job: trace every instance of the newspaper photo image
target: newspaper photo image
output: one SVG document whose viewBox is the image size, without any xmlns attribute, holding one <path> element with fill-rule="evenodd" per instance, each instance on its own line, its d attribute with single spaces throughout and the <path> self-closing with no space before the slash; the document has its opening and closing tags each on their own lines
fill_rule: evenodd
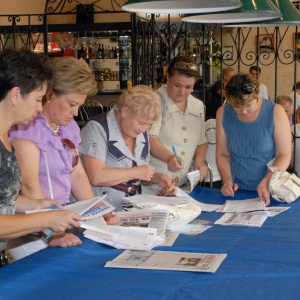
<svg viewBox="0 0 300 300">
<path fill-rule="evenodd" d="M 126 250 L 113 260 L 106 263 L 104 267 L 119 268 L 151 269 L 154 270 L 175 270 L 179 271 L 202 272 L 207 272 L 214 273 L 218 268 L 226 257 L 228 254 L 217 254 L 197 253 L 183 252 L 161 251 L 146 251 Z"/>
</svg>

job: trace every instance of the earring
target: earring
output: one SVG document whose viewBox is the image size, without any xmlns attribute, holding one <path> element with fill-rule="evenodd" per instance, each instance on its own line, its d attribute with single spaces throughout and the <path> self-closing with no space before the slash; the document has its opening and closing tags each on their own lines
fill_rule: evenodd
<svg viewBox="0 0 300 300">
<path fill-rule="evenodd" d="M 47 103 L 50 103 L 50 100 L 47 100 Z"/>
<path fill-rule="evenodd" d="M 13 102 L 13 107 L 17 107 L 16 106 Z"/>
</svg>

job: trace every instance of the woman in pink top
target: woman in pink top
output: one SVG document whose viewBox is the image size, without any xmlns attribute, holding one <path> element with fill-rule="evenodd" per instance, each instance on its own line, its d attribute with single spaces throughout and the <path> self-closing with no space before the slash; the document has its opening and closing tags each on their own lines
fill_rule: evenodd
<svg viewBox="0 0 300 300">
<path fill-rule="evenodd" d="M 94 197 L 90 184 L 79 158 L 77 149 L 80 142 L 80 130 L 73 117 L 78 115 L 78 109 L 84 102 L 87 96 L 97 93 L 97 86 L 92 72 L 86 62 L 72 57 L 61 57 L 50 59 L 54 74 L 52 81 L 43 100 L 43 110 L 35 119 L 27 125 L 14 126 L 10 132 L 10 138 L 20 164 L 22 179 L 21 194 L 37 199 L 48 198 L 56 199 L 62 204 L 69 204 L 71 193 L 76 200 L 82 200 Z M 60 246 L 64 247 L 73 246 L 81 243 L 79 238 L 71 234 L 61 234 L 53 237 L 49 243 L 52 246 Z M 111 215 L 106 218 L 107 222 L 115 222 Z"/>
</svg>

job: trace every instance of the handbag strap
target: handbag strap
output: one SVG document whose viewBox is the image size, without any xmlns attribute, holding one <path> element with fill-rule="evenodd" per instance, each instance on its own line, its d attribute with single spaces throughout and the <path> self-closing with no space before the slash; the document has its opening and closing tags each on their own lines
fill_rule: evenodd
<svg viewBox="0 0 300 300">
<path fill-rule="evenodd" d="M 51 179 L 50 175 L 48 162 L 46 152 L 44 152 L 45 161 L 46 171 L 47 175 L 48 183 L 50 194 L 51 199 L 54 199 L 53 190 L 52 186 Z"/>
</svg>

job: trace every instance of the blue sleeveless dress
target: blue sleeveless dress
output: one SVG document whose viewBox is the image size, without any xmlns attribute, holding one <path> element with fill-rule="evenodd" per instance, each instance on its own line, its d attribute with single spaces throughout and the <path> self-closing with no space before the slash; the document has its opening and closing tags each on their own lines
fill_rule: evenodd
<svg viewBox="0 0 300 300">
<path fill-rule="evenodd" d="M 240 121 L 230 104 L 226 104 L 223 116 L 223 125 L 227 138 L 227 147 L 231 157 L 231 168 L 236 182 L 241 190 L 256 190 L 258 185 L 268 171 L 267 164 L 269 161 L 275 157 L 274 124 L 274 103 L 268 100 L 263 100 L 260 112 L 256 120 L 249 122 Z"/>
</svg>

